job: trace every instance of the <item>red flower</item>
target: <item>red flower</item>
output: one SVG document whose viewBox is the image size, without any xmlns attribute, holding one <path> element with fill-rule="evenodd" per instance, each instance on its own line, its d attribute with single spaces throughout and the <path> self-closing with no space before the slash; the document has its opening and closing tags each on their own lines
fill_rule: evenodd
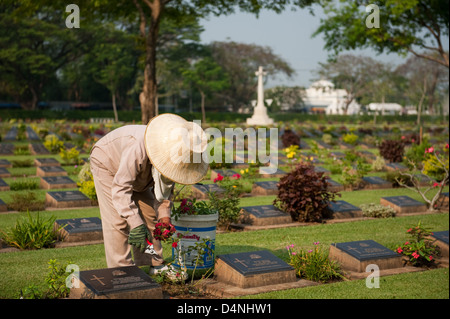
<svg viewBox="0 0 450 319">
<path fill-rule="evenodd" d="M 431 255 L 429 257 L 430 261 L 434 259 L 433 258 Z"/>
<path fill-rule="evenodd" d="M 173 248 L 175 248 L 179 245 L 178 244 L 177 242 L 173 242 L 172 245 Z"/>
<path fill-rule="evenodd" d="M 400 247 L 398 247 L 397 250 L 398 253 L 402 253 L 403 251 L 404 250 Z"/>
<path fill-rule="evenodd" d="M 214 178 L 214 183 L 216 183 L 218 181 L 222 181 L 224 178 L 224 176 L 223 176 L 219 173 L 215 179 Z"/>
<path fill-rule="evenodd" d="M 413 229 L 411 228 L 406 231 L 409 232 Z"/>
<path fill-rule="evenodd" d="M 232 177 L 236 179 L 240 179 L 241 177 L 241 175 L 237 173 L 235 174 L 233 174 Z"/>
</svg>

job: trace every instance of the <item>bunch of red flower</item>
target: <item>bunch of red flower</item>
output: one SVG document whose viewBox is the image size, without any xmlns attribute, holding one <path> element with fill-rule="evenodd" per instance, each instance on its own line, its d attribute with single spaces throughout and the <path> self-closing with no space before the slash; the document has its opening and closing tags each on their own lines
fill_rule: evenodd
<svg viewBox="0 0 450 319">
<path fill-rule="evenodd" d="M 171 224 L 165 223 L 157 223 L 153 232 L 153 237 L 158 240 L 163 241 L 170 239 L 175 232 L 176 231 L 175 227 Z"/>
<path fill-rule="evenodd" d="M 191 215 L 195 213 L 194 203 L 193 202 L 188 200 L 189 199 L 183 199 L 180 204 L 180 211 L 182 214 Z"/>
</svg>

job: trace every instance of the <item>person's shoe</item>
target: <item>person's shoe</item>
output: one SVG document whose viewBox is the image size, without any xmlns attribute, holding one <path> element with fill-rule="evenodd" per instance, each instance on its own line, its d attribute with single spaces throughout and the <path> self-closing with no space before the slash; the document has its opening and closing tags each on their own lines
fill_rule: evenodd
<svg viewBox="0 0 450 319">
<path fill-rule="evenodd" d="M 162 275 L 173 281 L 180 280 L 187 280 L 188 278 L 188 274 L 179 269 L 177 269 L 171 266 L 163 265 L 159 265 L 161 266 L 151 266 L 149 270 L 149 274 L 152 275 Z"/>
</svg>

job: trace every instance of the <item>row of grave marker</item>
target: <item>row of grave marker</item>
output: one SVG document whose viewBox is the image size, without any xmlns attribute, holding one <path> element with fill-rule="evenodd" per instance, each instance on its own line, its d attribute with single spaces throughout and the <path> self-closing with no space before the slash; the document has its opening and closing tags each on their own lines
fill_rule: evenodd
<svg viewBox="0 0 450 319">
<path fill-rule="evenodd" d="M 306 280 L 297 278 L 294 268 L 268 250 L 251 251 L 217 255 L 214 271 L 214 277 L 205 283 L 206 290 L 211 293 L 217 293 L 216 297 L 225 297 L 306 286 L 315 284 Z M 78 285 L 70 290 L 70 298 L 76 299 L 83 298 L 93 299 L 138 298 L 159 299 L 163 298 L 162 288 L 148 275 L 141 268 L 134 266 L 88 270 L 79 272 Z M 380 271 L 392 270 L 400 272 L 404 271 L 402 256 L 373 240 L 362 240 L 349 242 L 336 243 L 330 244 L 329 258 L 339 263 L 343 270 L 356 278 L 362 273 L 366 276 L 366 266 L 371 265 L 376 265 Z M 449 230 L 434 232 L 433 236 L 441 251 L 441 257 L 448 259 Z"/>
</svg>

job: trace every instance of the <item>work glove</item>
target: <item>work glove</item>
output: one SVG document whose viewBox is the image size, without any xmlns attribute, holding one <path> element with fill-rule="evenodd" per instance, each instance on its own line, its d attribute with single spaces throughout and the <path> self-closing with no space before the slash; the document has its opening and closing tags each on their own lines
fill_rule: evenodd
<svg viewBox="0 0 450 319">
<path fill-rule="evenodd" d="M 130 230 L 128 241 L 129 244 L 134 246 L 139 249 L 143 253 L 148 245 L 146 239 L 151 237 L 150 233 L 147 227 L 143 224 L 142 224 Z"/>
</svg>

